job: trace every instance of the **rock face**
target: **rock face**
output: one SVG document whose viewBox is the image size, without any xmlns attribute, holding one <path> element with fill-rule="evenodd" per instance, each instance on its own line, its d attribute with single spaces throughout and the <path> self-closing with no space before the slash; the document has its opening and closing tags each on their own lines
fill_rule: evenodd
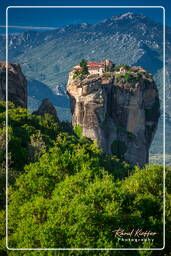
<svg viewBox="0 0 171 256">
<path fill-rule="evenodd" d="M 76 77 L 73 70 L 69 75 L 67 90 L 70 99 L 72 115 L 72 126 L 80 126 L 82 129 L 82 135 L 96 141 L 101 149 L 108 154 L 114 154 L 130 163 L 131 166 L 138 165 L 141 167 L 148 163 L 149 153 L 149 148 L 153 139 L 157 126 L 160 113 L 160 107 L 157 87 L 154 82 L 151 75 L 141 67 L 130 67 L 124 73 L 115 72 L 105 73 L 102 75 L 87 75 Z"/>
<path fill-rule="evenodd" d="M 51 102 L 47 99 L 47 98 L 43 100 L 37 111 L 34 111 L 33 114 L 38 115 L 50 114 L 53 115 L 54 118 L 56 122 L 59 122 L 58 115 L 57 117 L 57 112 L 55 108 Z"/>
<path fill-rule="evenodd" d="M 25 108 L 27 107 L 27 83 L 26 79 L 21 70 L 20 65 L 14 64 L 12 63 L 8 63 L 8 100 L 12 102 L 17 106 L 19 106 Z M 0 62 L 0 100 L 6 101 L 6 63 L 2 62 Z"/>
</svg>

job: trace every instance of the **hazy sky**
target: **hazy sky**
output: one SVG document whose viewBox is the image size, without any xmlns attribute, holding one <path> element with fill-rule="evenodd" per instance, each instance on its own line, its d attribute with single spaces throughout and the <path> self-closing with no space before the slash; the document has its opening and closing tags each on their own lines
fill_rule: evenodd
<svg viewBox="0 0 171 256">
<path fill-rule="evenodd" d="M 34 8 L 25 8 L 19 9 L 9 8 L 9 25 L 14 27 L 9 32 L 17 32 L 29 29 L 35 29 L 40 30 L 53 29 L 53 27 L 57 27 L 66 25 L 71 24 L 75 24 L 84 22 L 91 23 L 95 23 L 107 18 L 127 12 L 131 12 L 140 13 L 145 15 L 158 22 L 162 23 L 162 17 L 163 11 L 160 7 L 159 9 L 153 8 L 140 8 L 136 9 L 130 8 L 123 8 L 91 9 L 69 9 L 62 9 L 52 8 L 48 9 Z M 145 6 L 161 6 L 165 7 L 166 11 L 166 21 L 167 25 L 171 26 L 171 0 L 104 0 L 98 0 L 94 1 L 90 0 L 82 1 L 84 0 L 73 0 L 68 1 L 48 0 L 1 0 L 0 5 L 2 15 L 3 13 L 3 18 L 0 22 L 1 28 L 1 33 L 6 30 L 1 27 L 5 25 L 5 10 L 7 6 L 12 6 L 27 5 L 29 6 L 34 5 L 41 6 L 39 5 L 50 6 L 67 5 L 71 6 L 78 5 L 98 5 L 105 6 L 110 5 L 114 6 L 118 5 Z"/>
</svg>

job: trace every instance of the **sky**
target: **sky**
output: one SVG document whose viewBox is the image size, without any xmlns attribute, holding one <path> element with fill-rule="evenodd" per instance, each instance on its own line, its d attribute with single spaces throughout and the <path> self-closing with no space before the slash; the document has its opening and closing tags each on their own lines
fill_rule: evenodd
<svg viewBox="0 0 171 256">
<path fill-rule="evenodd" d="M 85 22 L 90 23 L 96 23 L 107 18 L 124 13 L 129 12 L 141 13 L 149 17 L 154 21 L 162 23 L 163 19 L 163 8 L 125 8 L 121 8 L 91 9 L 80 8 L 82 9 L 70 8 L 61 9 L 57 8 L 8 8 L 8 15 L 9 19 L 10 32 L 19 32 L 32 29 L 39 30 L 49 30 L 71 24 L 77 24 Z M 163 6 L 166 11 L 166 24 L 171 26 L 171 0 L 104 0 L 85 0 L 69 0 L 71 1 L 61 0 L 1 0 L 0 3 L 1 18 L 0 21 L 0 33 L 5 33 L 5 11 L 8 6 L 36 6 L 42 6 L 40 5 L 49 6 L 81 6 L 85 5 L 104 6 L 118 6 L 116 5 L 125 6 Z"/>
</svg>

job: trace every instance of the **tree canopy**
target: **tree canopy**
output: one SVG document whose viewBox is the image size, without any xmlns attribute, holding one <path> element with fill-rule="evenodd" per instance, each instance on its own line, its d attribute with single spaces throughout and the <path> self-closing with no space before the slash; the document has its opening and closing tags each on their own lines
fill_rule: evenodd
<svg viewBox="0 0 171 256">
<path fill-rule="evenodd" d="M 82 59 L 80 63 L 80 67 L 82 67 L 83 68 L 81 72 L 83 73 L 81 74 L 88 74 L 88 70 L 87 61 L 84 59 Z"/>
<path fill-rule="evenodd" d="M 9 108 L 9 146 L 11 157 L 11 165 L 9 169 L 9 224 L 9 248 L 16 248 L 124 248 L 128 247 L 151 248 L 162 247 L 163 229 L 163 167 L 158 165 L 148 165 L 143 169 L 136 167 L 131 169 L 127 163 L 115 156 L 106 155 L 90 140 L 82 136 L 78 128 L 75 134 L 70 128 L 69 124 L 63 123 L 59 124 L 54 121 L 50 115 L 42 117 L 32 115 L 22 108 L 16 108 L 12 103 Z M 58 255 L 90 255 L 94 252 L 86 251 L 5 251 L 5 237 L 4 224 L 5 214 L 4 199 L 1 203 L 2 209 L 0 213 L 0 224 L 1 254 L 10 256 L 31 255 L 35 256 Z M 127 231 L 140 228 L 144 231 L 149 230 L 157 233 L 153 241 L 120 241 L 114 232 L 119 228 Z M 167 167 L 166 172 L 166 196 L 167 200 L 166 209 L 167 233 L 171 222 L 170 215 L 171 183 L 171 173 Z M 127 251 L 127 255 L 163 255 L 163 251 L 142 251 Z M 0 108 L 1 131 L 0 135 L 3 142 L 5 109 L 2 102 Z M 110 251 L 97 251 L 95 255 L 124 255 L 122 250 L 114 253 Z M 4 180 L 4 167 L 2 164 L 0 176 L 1 186 Z M 4 158 L 4 146 L 0 148 L 2 163 Z M 168 247 L 165 254 L 169 253 Z M 4 197 L 4 189 L 1 196 Z M 167 240 L 171 239 L 168 235 Z"/>
</svg>

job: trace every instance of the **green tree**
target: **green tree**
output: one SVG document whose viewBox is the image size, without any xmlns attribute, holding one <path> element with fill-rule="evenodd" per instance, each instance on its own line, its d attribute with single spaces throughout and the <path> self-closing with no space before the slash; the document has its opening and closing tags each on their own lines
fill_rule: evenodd
<svg viewBox="0 0 171 256">
<path fill-rule="evenodd" d="M 133 174 L 123 180 L 115 181 L 113 175 L 108 173 L 101 164 L 101 152 L 91 147 L 91 144 L 80 145 L 78 140 L 73 136 L 69 136 L 66 134 L 62 134 L 57 137 L 55 146 L 46 153 L 40 157 L 38 162 L 32 163 L 25 168 L 25 173 L 21 175 L 17 180 L 14 188 L 10 189 L 9 223 L 10 231 L 10 245 L 20 247 L 62 247 L 67 248 L 74 247 L 78 248 L 85 247 L 133 247 L 138 246 L 133 242 L 118 242 L 114 235 L 114 230 L 119 228 L 127 229 L 138 228 L 149 229 L 158 233 L 158 236 L 154 243 L 147 245 L 153 247 L 162 247 L 162 167 L 158 166 L 149 166 L 142 170 L 137 167 Z M 139 247 L 145 246 L 144 242 L 140 242 Z"/>
<path fill-rule="evenodd" d="M 84 59 L 82 59 L 80 63 L 80 67 L 82 67 L 82 72 L 81 70 L 82 74 L 88 74 L 89 73 L 88 70 L 87 61 Z"/>
<path fill-rule="evenodd" d="M 9 247 L 47 248 L 52 247 L 76 248 L 85 247 L 99 248 L 108 247 L 147 247 L 151 248 L 162 247 L 163 221 L 163 167 L 156 165 L 148 165 L 142 169 L 137 167 L 132 170 L 129 165 L 116 157 L 104 154 L 98 147 L 96 143 L 83 137 L 76 136 L 67 124 L 56 124 L 49 115 L 42 118 L 29 114 L 25 110 L 11 106 L 9 113 L 9 135 L 11 143 L 10 152 L 9 185 Z M 5 251 L 5 219 L 4 202 L 5 190 L 1 189 L 2 198 L 0 216 L 0 255 L 19 256 L 36 256 L 75 255 L 75 251 L 60 252 L 56 251 L 27 251 Z M 118 227 L 128 230 L 140 228 L 158 233 L 153 242 L 142 241 L 138 244 L 132 241 L 119 242 L 114 232 Z M 166 234 L 169 233 L 171 221 L 170 214 L 171 182 L 171 175 L 170 168 L 166 168 Z M 126 254 L 131 256 L 148 255 L 167 255 L 171 251 L 167 246 L 165 251 L 150 252 L 142 251 L 131 251 Z M 36 155 L 34 162 L 25 160 L 25 151 L 30 143 L 35 149 Z M 0 184 L 2 188 L 5 178 L 5 167 L 3 163 L 0 170 Z M 3 122 L 5 109 L 0 102 L 0 118 Z M 95 255 L 113 255 L 112 251 L 99 251 Z M 77 251 L 77 255 L 90 255 L 91 251 Z M 4 158 L 4 143 L 0 149 L 2 163 Z M 115 251 L 115 256 L 124 256 L 123 251 Z M 4 136 L 4 125 L 1 121 L 2 143 Z M 20 161 L 20 167 L 13 163 L 14 159 Z M 167 236 L 166 245 L 171 238 Z"/>
</svg>

